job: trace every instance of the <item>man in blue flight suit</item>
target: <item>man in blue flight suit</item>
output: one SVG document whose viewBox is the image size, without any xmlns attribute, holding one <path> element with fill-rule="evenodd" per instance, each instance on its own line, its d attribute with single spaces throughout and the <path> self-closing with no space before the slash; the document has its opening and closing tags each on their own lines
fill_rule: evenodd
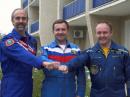
<svg viewBox="0 0 130 97">
<path fill-rule="evenodd" d="M 86 84 L 85 71 L 84 67 L 82 67 L 77 69 L 73 72 L 71 72 L 67 74 L 62 73 L 61 71 L 55 70 L 49 70 L 45 68 L 43 69 L 45 76 L 45 78 L 42 85 L 42 97 L 85 97 L 85 90 Z M 42 58 L 45 59 L 47 58 L 49 62 L 50 61 L 55 61 L 63 63 L 65 63 L 77 56 L 80 50 L 76 45 L 72 43 L 67 40 L 67 36 L 69 29 L 69 24 L 65 21 L 61 19 L 57 19 L 53 24 L 53 33 L 55 37 L 55 40 L 48 45 L 42 47 Z"/>
<path fill-rule="evenodd" d="M 0 58 L 2 71 L 3 75 L 1 85 L 1 97 L 32 97 L 32 89 L 33 85 L 32 76 L 32 67 L 40 68 L 44 66 L 49 68 L 49 66 L 47 65 L 56 64 L 52 62 L 53 63 L 46 62 L 35 56 L 36 55 L 37 45 L 36 39 L 29 35 L 25 30 L 27 24 L 28 18 L 27 14 L 23 9 L 19 8 L 17 9 L 15 9 L 12 14 L 12 22 L 14 26 L 14 28 L 11 33 L 7 35 L 1 40 L 0 45 Z"/>
<path fill-rule="evenodd" d="M 62 65 L 63 66 L 59 66 L 59 70 L 66 72 L 71 71 L 83 65 L 83 64 L 87 66 L 88 67 L 90 71 L 91 81 L 92 83 L 90 97 L 126 97 L 125 88 L 125 83 L 127 87 L 127 96 L 130 97 L 130 59 L 128 51 L 123 47 L 119 45 L 118 45 L 111 40 L 112 34 L 112 27 L 110 23 L 105 21 L 102 21 L 98 23 L 96 27 L 96 36 L 98 40 L 98 41 L 95 45 L 95 46 L 85 51 L 85 53 L 72 60 L 68 63 L 67 62 L 68 66 Z"/>
</svg>

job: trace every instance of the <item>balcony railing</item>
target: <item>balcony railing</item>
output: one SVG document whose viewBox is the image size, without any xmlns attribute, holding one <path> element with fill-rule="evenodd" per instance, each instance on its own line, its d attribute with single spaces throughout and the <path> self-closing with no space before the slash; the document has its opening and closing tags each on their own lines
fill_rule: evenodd
<svg viewBox="0 0 130 97">
<path fill-rule="evenodd" d="M 28 0 L 23 0 L 23 8 L 27 7 L 28 5 Z"/>
<path fill-rule="evenodd" d="M 39 21 L 38 20 L 36 21 L 35 22 L 31 24 L 31 33 L 35 32 L 39 30 Z"/>
<path fill-rule="evenodd" d="M 85 0 L 76 0 L 64 6 L 63 11 L 63 17 L 64 19 L 68 19 L 77 15 L 79 15 L 83 13 L 84 11 L 85 13 Z"/>
<path fill-rule="evenodd" d="M 112 0 L 93 0 L 93 8 L 98 7 L 109 2 L 114 1 Z"/>
</svg>

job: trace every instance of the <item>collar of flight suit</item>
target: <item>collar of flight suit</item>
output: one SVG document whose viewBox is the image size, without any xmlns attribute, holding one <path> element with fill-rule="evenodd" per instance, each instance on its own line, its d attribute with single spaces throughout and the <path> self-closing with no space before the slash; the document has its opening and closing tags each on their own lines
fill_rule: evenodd
<svg viewBox="0 0 130 97">
<path fill-rule="evenodd" d="M 12 33 L 15 38 L 19 40 L 23 38 L 23 36 L 21 36 L 14 28 L 11 33 Z M 29 34 L 26 32 L 25 33 L 27 38 L 31 38 Z"/>
<path fill-rule="evenodd" d="M 98 41 L 93 48 L 94 51 L 102 51 L 102 49 Z M 114 50 L 113 49 L 115 50 L 119 48 L 118 47 L 114 41 L 111 41 L 110 50 Z"/>
<path fill-rule="evenodd" d="M 54 40 L 50 45 L 52 48 L 59 47 L 57 40 Z M 67 40 L 66 39 L 67 43 L 66 47 L 68 48 L 72 48 L 73 47 L 72 43 Z"/>
</svg>

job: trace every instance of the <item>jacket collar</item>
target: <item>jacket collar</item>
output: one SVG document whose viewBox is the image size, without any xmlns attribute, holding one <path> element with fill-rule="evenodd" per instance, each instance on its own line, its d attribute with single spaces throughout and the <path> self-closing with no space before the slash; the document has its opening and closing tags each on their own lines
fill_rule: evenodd
<svg viewBox="0 0 130 97">
<path fill-rule="evenodd" d="M 12 31 L 13 36 L 17 39 L 19 40 L 23 38 L 25 36 L 20 35 L 14 28 Z M 30 36 L 26 31 L 25 33 L 27 38 L 30 38 Z"/>
<path fill-rule="evenodd" d="M 59 47 L 59 45 L 57 41 L 58 40 L 55 40 L 51 43 L 51 47 Z M 69 48 L 70 47 L 71 49 L 72 45 L 68 40 L 66 40 L 67 42 L 66 48 L 67 46 Z"/>
<path fill-rule="evenodd" d="M 102 49 L 98 41 L 93 48 L 95 51 L 101 51 Z M 111 41 L 110 50 L 114 49 L 118 49 L 118 48 L 117 44 L 113 41 Z"/>
</svg>

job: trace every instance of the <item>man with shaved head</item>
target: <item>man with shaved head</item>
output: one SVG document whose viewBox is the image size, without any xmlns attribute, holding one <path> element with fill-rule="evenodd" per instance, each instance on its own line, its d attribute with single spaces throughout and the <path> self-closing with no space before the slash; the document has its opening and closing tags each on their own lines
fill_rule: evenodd
<svg viewBox="0 0 130 97">
<path fill-rule="evenodd" d="M 101 22 L 97 23 L 95 31 L 96 33 L 97 43 L 92 47 L 88 49 L 82 54 L 74 59 L 73 59 L 68 63 L 65 64 L 67 65 L 60 65 L 59 70 L 66 72 L 70 71 L 70 72 L 82 66 L 87 66 L 90 72 L 91 80 L 92 83 L 91 88 L 90 97 L 130 97 L 130 58 L 128 50 L 126 49 L 122 46 L 116 43 L 112 40 L 112 24 L 107 21 L 99 21 Z M 126 94 L 125 89 L 127 90 L 127 96 Z M 125 88 L 125 84 L 127 87 Z"/>
</svg>

